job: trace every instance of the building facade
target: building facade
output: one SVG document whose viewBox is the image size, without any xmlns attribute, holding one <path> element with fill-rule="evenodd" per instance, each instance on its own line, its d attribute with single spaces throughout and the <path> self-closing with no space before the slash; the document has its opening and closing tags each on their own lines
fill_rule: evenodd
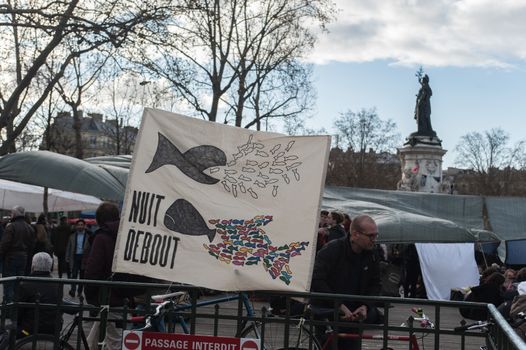
<svg viewBox="0 0 526 350">
<path fill-rule="evenodd" d="M 88 113 L 85 117 L 81 110 L 80 115 L 80 130 L 83 158 L 111 155 L 124 154 L 131 154 L 133 149 L 138 132 L 138 128 L 127 126 L 117 125 L 117 120 L 113 119 L 104 119 L 102 114 L 96 113 Z M 59 112 L 49 130 L 49 137 L 44 137 L 40 149 L 47 150 L 71 156 L 76 156 L 75 126 L 74 119 L 69 112 Z"/>
</svg>

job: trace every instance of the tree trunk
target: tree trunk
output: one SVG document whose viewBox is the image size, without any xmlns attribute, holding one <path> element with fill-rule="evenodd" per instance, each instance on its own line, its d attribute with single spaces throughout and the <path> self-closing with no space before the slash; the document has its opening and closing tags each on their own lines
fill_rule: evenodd
<svg viewBox="0 0 526 350">
<path fill-rule="evenodd" d="M 73 117 L 73 126 L 75 134 L 75 157 L 79 159 L 83 159 L 83 152 L 82 137 L 81 132 L 82 122 L 81 117 L 80 117 L 78 108 L 76 105 L 72 105 Z"/>
<path fill-rule="evenodd" d="M 14 120 L 13 119 L 9 119 L 6 126 L 6 139 L 4 142 L 8 145 L 5 148 L 7 152 L 5 153 L 14 153 L 16 152 L 16 148 L 14 132 L 14 128 L 13 124 Z"/>
<path fill-rule="evenodd" d="M 245 85 L 245 76 L 243 73 L 239 78 L 238 99 L 235 118 L 235 126 L 237 127 L 241 127 L 242 125 L 243 112 L 245 100 L 245 96 L 246 90 L 244 83 Z"/>
<path fill-rule="evenodd" d="M 48 206 L 48 187 L 44 187 L 43 198 L 43 212 L 46 217 L 47 217 L 49 209 Z"/>
</svg>

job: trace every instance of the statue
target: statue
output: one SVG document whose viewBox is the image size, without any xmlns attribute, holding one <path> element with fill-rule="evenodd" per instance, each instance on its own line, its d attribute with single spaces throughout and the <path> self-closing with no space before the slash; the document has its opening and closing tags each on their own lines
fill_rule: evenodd
<svg viewBox="0 0 526 350">
<path fill-rule="evenodd" d="M 427 74 L 419 79 L 421 87 L 418 93 L 416 102 L 414 119 L 416 119 L 418 128 L 416 135 L 436 137 L 436 133 L 432 129 L 430 116 L 431 114 L 431 108 L 430 99 L 432 95 L 432 91 L 429 85 L 429 78 Z"/>
</svg>

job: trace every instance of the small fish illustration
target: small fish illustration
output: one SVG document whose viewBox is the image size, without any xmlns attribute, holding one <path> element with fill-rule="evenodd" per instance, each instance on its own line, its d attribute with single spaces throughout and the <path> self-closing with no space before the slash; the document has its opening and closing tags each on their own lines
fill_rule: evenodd
<svg viewBox="0 0 526 350">
<path fill-rule="evenodd" d="M 297 167 L 303 163 L 301 162 L 296 162 L 292 164 L 291 165 L 286 167 L 286 168 L 288 171 Z"/>
<path fill-rule="evenodd" d="M 256 171 L 255 169 L 248 167 L 242 167 L 242 171 L 248 173 L 255 173 Z"/>
<path fill-rule="evenodd" d="M 284 159 L 286 161 L 293 161 L 298 159 L 298 156 L 294 155 L 289 155 L 291 156 L 285 156 Z"/>
<path fill-rule="evenodd" d="M 297 169 L 293 169 L 292 171 L 296 180 L 299 181 L 300 181 L 300 174 L 299 174 Z"/>
<path fill-rule="evenodd" d="M 267 157 L 269 156 L 268 153 L 267 153 L 263 151 L 257 150 L 256 155 L 257 156 L 263 157 Z"/>
<path fill-rule="evenodd" d="M 252 179 L 243 174 L 241 174 L 238 178 L 243 181 L 248 181 L 248 182 L 252 181 Z"/>
</svg>

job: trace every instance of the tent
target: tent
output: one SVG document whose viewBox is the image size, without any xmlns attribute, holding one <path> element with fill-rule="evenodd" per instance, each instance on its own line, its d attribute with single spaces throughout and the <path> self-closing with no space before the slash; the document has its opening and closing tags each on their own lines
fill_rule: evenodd
<svg viewBox="0 0 526 350">
<path fill-rule="evenodd" d="M 8 154 L 0 158 L 0 179 L 13 181 L 90 195 L 106 200 L 121 201 L 123 196 L 126 184 L 128 171 L 123 168 L 105 164 L 92 164 L 83 160 L 48 151 L 32 151 Z"/>
<path fill-rule="evenodd" d="M 493 241 L 525 238 L 526 228 L 526 198 L 467 196 L 379 190 L 326 186 L 322 203 L 323 208 L 343 210 L 353 216 L 361 213 L 371 215 L 377 221 L 381 235 L 378 241 L 386 243 L 405 243 L 409 242 L 434 243 L 488 242 Z M 127 178 L 130 156 L 116 156 L 91 158 L 86 161 L 47 151 L 34 151 L 9 154 L 0 158 L 0 178 L 25 183 L 92 195 L 99 198 L 117 201 L 122 201 Z"/>
<path fill-rule="evenodd" d="M 30 185 L 4 180 L 0 180 L 0 209 L 4 209 L 8 210 L 17 205 L 24 207 L 26 211 L 39 213 L 43 211 L 43 203 L 44 187 Z M 101 200 L 92 196 L 52 189 L 48 190 L 48 209 L 50 212 L 69 211 L 77 211 L 97 208 Z"/>
<path fill-rule="evenodd" d="M 327 209 L 338 209 L 347 212 L 351 217 L 360 214 L 367 214 L 375 218 L 381 233 L 379 241 L 385 243 L 433 242 L 438 243 L 489 241 L 499 239 L 492 232 L 484 230 L 483 207 L 481 196 L 455 196 L 451 195 L 396 191 L 378 190 L 327 186 L 325 190 L 323 200 L 323 207 Z"/>
</svg>

